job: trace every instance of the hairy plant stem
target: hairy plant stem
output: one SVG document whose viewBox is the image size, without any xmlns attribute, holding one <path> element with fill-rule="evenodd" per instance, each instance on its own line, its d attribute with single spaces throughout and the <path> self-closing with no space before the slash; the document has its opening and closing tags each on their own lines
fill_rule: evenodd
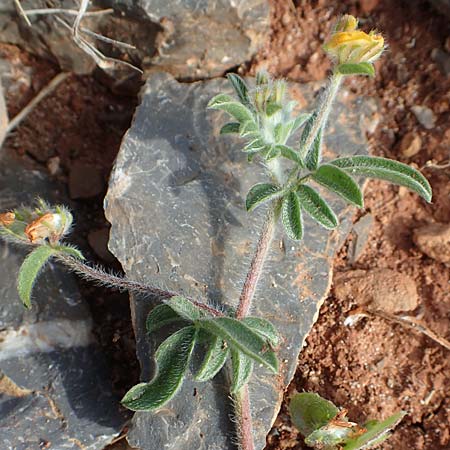
<svg viewBox="0 0 450 450">
<path fill-rule="evenodd" d="M 332 104 L 342 81 L 343 75 L 334 72 L 331 77 L 328 85 L 321 97 L 319 106 L 316 113 L 317 115 L 312 127 L 303 147 L 300 150 L 300 155 L 303 159 L 307 152 L 311 147 L 320 129 L 325 126 L 331 109 Z"/>
<path fill-rule="evenodd" d="M 259 279 L 261 275 L 274 233 L 277 216 L 275 212 L 275 205 L 272 204 L 263 225 L 253 258 L 251 262 L 241 294 L 236 314 L 239 319 L 245 317 L 249 312 Z M 245 385 L 240 392 L 234 395 L 235 405 L 235 410 L 237 418 L 238 434 L 239 443 L 241 450 L 254 450 L 253 431 L 248 385 Z M 308 150 L 312 145 L 320 129 L 325 126 L 334 100 L 342 80 L 342 75 L 334 73 L 321 99 L 317 112 L 316 118 L 307 137 L 304 146 L 300 151 L 302 159 Z M 283 186 L 286 180 L 277 161 L 275 159 L 273 165 L 267 164 L 273 178 L 277 180 L 279 184 Z M 300 181 L 307 179 L 311 175 L 305 175 Z M 289 177 L 287 182 L 291 181 Z"/>
<path fill-rule="evenodd" d="M 114 289 L 122 290 L 156 297 L 160 300 L 167 300 L 180 294 L 166 290 L 160 288 L 124 278 L 108 273 L 100 268 L 90 266 L 79 260 L 71 256 L 61 253 L 55 255 L 58 260 L 83 278 Z M 195 306 L 206 311 L 214 316 L 224 316 L 222 312 L 204 303 L 185 297 Z"/>
</svg>

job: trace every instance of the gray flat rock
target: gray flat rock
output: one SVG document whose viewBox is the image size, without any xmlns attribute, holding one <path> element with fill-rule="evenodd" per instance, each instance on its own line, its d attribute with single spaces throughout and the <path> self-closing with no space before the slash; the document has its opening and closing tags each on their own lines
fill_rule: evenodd
<svg viewBox="0 0 450 450">
<path fill-rule="evenodd" d="M 236 305 L 264 214 L 262 210 L 248 215 L 244 208 L 245 195 L 253 184 L 266 178 L 260 165 L 247 163 L 238 138 L 219 136 L 220 127 L 226 122 L 223 113 L 206 111 L 206 104 L 217 93 L 230 90 L 223 79 L 182 85 L 166 74 L 154 74 L 142 90 L 142 103 L 138 108 L 131 128 L 125 136 L 112 174 L 105 204 L 107 216 L 112 226 L 109 246 L 130 278 L 159 285 L 198 298 L 205 298 L 214 305 Z M 334 197 L 331 201 L 342 221 L 339 230 L 331 234 L 315 227 L 306 218 L 306 237 L 300 245 L 290 241 L 278 230 L 253 306 L 252 314 L 271 320 L 282 334 L 284 341 L 279 350 L 280 374 L 275 377 L 259 366 L 250 383 L 250 391 L 256 448 L 261 449 L 281 404 L 284 389 L 293 377 L 299 353 L 329 288 L 333 255 L 349 231 L 352 210 Z M 179 393 L 161 411 L 136 413 L 128 437 L 131 445 L 145 450 L 232 449 L 234 436 L 225 375 L 220 375 L 210 383 L 185 382 Z M 326 138 L 326 158 L 332 154 L 332 149 L 341 149 L 343 153 L 366 154 L 367 146 L 360 124 L 367 121 L 368 106 L 359 99 L 351 100 L 347 92 L 339 98 L 331 118 L 333 126 Z M 149 381 L 153 370 L 152 355 L 162 336 L 146 336 L 145 318 L 155 301 L 132 296 L 131 300 L 138 353 L 142 368 L 142 380 Z M 314 106 L 315 85 L 291 86 L 300 103 Z"/>
<path fill-rule="evenodd" d="M 250 59 L 262 43 L 269 30 L 269 0 L 261 0 L 92 0 L 89 10 L 113 8 L 115 13 L 83 17 L 82 26 L 103 35 L 135 46 L 134 50 L 126 49 L 96 40 L 86 34 L 82 36 L 106 55 L 126 60 L 140 66 L 145 70 L 165 70 L 181 78 L 195 79 L 220 75 L 225 71 Z M 0 7 L 0 42 L 15 43 L 28 50 L 58 62 L 62 69 L 82 74 L 90 72 L 96 67 L 92 57 L 78 47 L 72 39 L 70 30 L 63 26 L 54 15 L 29 16 L 33 27 L 28 27 L 22 18 L 17 15 L 13 1 L 6 1 Z M 48 8 L 46 0 L 25 0 L 20 2 L 24 10 Z M 74 0 L 54 0 L 51 6 L 55 8 L 79 9 L 79 2 Z M 126 70 L 125 66 L 118 64 L 107 70 L 112 72 Z M 58 15 L 72 26 L 74 16 Z"/>
<path fill-rule="evenodd" d="M 57 450 L 82 448 L 92 450 L 100 450 L 115 437 L 124 426 L 128 416 L 119 406 L 119 398 L 113 393 L 106 361 L 95 341 L 92 331 L 93 324 L 88 306 L 80 296 L 74 277 L 53 264 L 49 264 L 39 279 L 34 291 L 33 306 L 32 310 L 25 310 L 16 292 L 16 281 L 19 268 L 27 252 L 0 241 L 0 424 L 1 448 L 7 450 L 25 450 L 45 448 Z M 58 186 L 49 183 L 44 174 L 25 170 L 4 157 L 0 162 L 0 211 L 22 204 L 28 204 L 38 195 L 51 201 L 58 195 Z"/>
</svg>

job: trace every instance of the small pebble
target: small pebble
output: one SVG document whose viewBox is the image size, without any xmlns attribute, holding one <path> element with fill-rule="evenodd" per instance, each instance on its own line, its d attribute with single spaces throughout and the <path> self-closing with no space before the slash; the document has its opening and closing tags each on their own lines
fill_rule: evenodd
<svg viewBox="0 0 450 450">
<path fill-rule="evenodd" d="M 403 156 L 407 157 L 411 157 L 417 154 L 420 150 L 422 145 L 422 141 L 419 135 L 413 132 L 408 132 L 402 139 L 400 146 L 400 152 Z"/>
<path fill-rule="evenodd" d="M 414 105 L 411 109 L 417 119 L 421 125 L 427 129 L 431 129 L 435 127 L 436 117 L 431 109 L 425 106 L 419 105 Z"/>
</svg>

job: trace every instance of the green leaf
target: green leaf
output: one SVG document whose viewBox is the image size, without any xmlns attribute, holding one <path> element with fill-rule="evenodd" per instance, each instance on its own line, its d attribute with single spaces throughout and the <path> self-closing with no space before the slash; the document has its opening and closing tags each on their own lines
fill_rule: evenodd
<svg viewBox="0 0 450 450">
<path fill-rule="evenodd" d="M 358 175 L 385 180 L 395 184 L 403 186 L 415 192 L 425 199 L 427 202 L 431 202 L 432 196 L 432 191 L 430 185 L 425 177 L 420 172 L 405 164 L 385 158 L 364 156 L 342 157 L 329 163 L 353 174 Z"/>
<path fill-rule="evenodd" d="M 357 426 L 345 425 L 330 422 L 329 424 L 313 432 L 305 438 L 305 444 L 310 447 L 331 450 L 337 450 L 343 447 L 339 444 L 342 444 L 348 440 L 350 436 L 351 436 L 358 432 L 359 428 Z"/>
<path fill-rule="evenodd" d="M 270 117 L 281 110 L 282 108 L 282 106 L 280 104 L 276 103 L 268 103 L 266 106 L 265 111 L 267 116 Z"/>
<path fill-rule="evenodd" d="M 165 303 L 169 306 L 180 316 L 184 319 L 194 322 L 202 318 L 206 317 L 205 311 L 196 306 L 189 300 L 181 296 L 174 296 L 167 300 Z"/>
<path fill-rule="evenodd" d="M 301 240 L 303 236 L 303 224 L 300 205 L 299 198 L 294 192 L 290 192 L 284 197 L 282 205 L 282 213 L 281 215 L 284 228 L 288 236 L 293 240 Z"/>
<path fill-rule="evenodd" d="M 244 80 L 238 75 L 233 73 L 226 74 L 228 79 L 232 85 L 240 101 L 246 106 L 250 106 L 250 103 L 248 93 L 248 88 Z"/>
<path fill-rule="evenodd" d="M 265 161 L 270 161 L 279 156 L 281 152 L 277 147 L 279 147 L 275 145 L 272 145 L 267 147 L 267 151 L 264 155 L 264 158 L 267 160 Z"/>
<path fill-rule="evenodd" d="M 146 328 L 148 333 L 152 333 L 160 328 L 173 323 L 183 320 L 169 305 L 165 304 L 161 304 L 154 307 L 150 312 L 147 317 L 146 324 Z"/>
<path fill-rule="evenodd" d="M 225 94 L 219 94 L 212 99 L 208 104 L 208 108 L 213 109 L 222 110 L 226 112 L 236 119 L 241 124 L 253 119 L 253 115 L 245 106 L 240 103 L 236 102 L 233 98 Z"/>
<path fill-rule="evenodd" d="M 326 201 L 311 187 L 304 185 L 300 185 L 297 190 L 297 194 L 300 200 L 301 207 L 316 221 L 326 229 L 333 229 L 337 227 L 338 223 L 338 219 Z"/>
<path fill-rule="evenodd" d="M 305 148 L 304 148 L 307 140 L 315 121 L 317 117 L 317 115 L 314 111 L 309 117 L 306 121 L 300 139 L 299 147 L 300 151 L 300 155 L 306 155 L 309 149 Z"/>
<path fill-rule="evenodd" d="M 246 198 L 246 207 L 247 211 L 251 211 L 261 204 L 268 201 L 273 199 L 280 195 L 280 188 L 274 184 L 266 183 L 260 183 L 253 186 L 249 191 Z"/>
<path fill-rule="evenodd" d="M 29 254 L 27 256 L 21 266 L 19 271 L 17 284 L 19 296 L 26 308 L 31 308 L 31 293 L 35 282 L 39 273 L 50 258 L 52 256 L 56 253 L 54 249 L 45 245 L 43 245 L 38 247 Z"/>
<path fill-rule="evenodd" d="M 195 342 L 196 331 L 193 325 L 180 330 L 166 339 L 159 347 L 155 355 L 157 367 L 157 373 L 151 382 L 147 383 L 141 383 L 130 389 L 122 399 L 122 404 L 129 409 L 136 411 L 143 410 L 148 411 L 156 409 L 160 407 L 170 400 L 175 394 L 181 385 L 186 372 Z"/>
<path fill-rule="evenodd" d="M 243 353 L 235 350 L 231 350 L 232 368 L 232 380 L 230 390 L 231 393 L 234 394 L 240 391 L 244 385 L 248 382 L 251 376 L 253 369 L 253 361 Z"/>
<path fill-rule="evenodd" d="M 363 198 L 362 193 L 357 184 L 351 177 L 342 170 L 335 166 L 326 164 L 319 167 L 319 169 L 311 176 L 315 181 L 343 198 L 350 203 L 363 208 Z"/>
<path fill-rule="evenodd" d="M 339 410 L 333 403 L 319 396 L 318 394 L 305 392 L 303 393 L 295 394 L 291 399 L 289 406 L 290 415 L 293 423 L 303 436 L 308 436 L 316 430 L 328 424 L 330 420 L 334 418 L 338 414 Z"/>
<path fill-rule="evenodd" d="M 267 147 L 265 143 L 260 139 L 256 139 L 247 144 L 243 149 L 243 151 L 247 153 L 255 153 L 263 150 Z"/>
<path fill-rule="evenodd" d="M 298 152 L 297 152 L 293 149 L 285 145 L 279 144 L 278 143 L 275 147 L 280 151 L 281 156 L 282 156 L 297 163 L 299 166 L 303 167 L 303 162 Z"/>
<path fill-rule="evenodd" d="M 307 153 L 305 157 L 305 164 L 308 169 L 312 171 L 316 170 L 320 163 L 322 158 L 322 148 L 323 132 L 323 128 L 320 128 L 319 132 L 314 140 L 313 144 Z"/>
<path fill-rule="evenodd" d="M 240 132 L 240 136 L 246 138 L 259 138 L 260 136 L 259 130 L 257 124 L 252 120 L 250 120 L 246 122 L 242 124 L 241 124 L 239 132 Z"/>
<path fill-rule="evenodd" d="M 248 316 L 242 319 L 242 322 L 269 342 L 274 347 L 278 346 L 280 339 L 279 335 L 274 325 L 269 321 L 265 319 L 257 317 Z"/>
<path fill-rule="evenodd" d="M 348 63 L 337 65 L 336 69 L 340 74 L 345 75 L 367 75 L 371 77 L 375 76 L 375 70 L 373 64 L 366 62 L 359 63 Z"/>
<path fill-rule="evenodd" d="M 372 421 L 366 424 L 365 423 L 366 432 L 354 438 L 347 441 L 343 448 L 345 450 L 354 450 L 370 448 L 375 445 L 387 439 L 390 435 L 389 431 L 395 428 L 400 422 L 406 414 L 405 412 L 401 411 L 380 422 L 378 421 Z"/>
<path fill-rule="evenodd" d="M 292 121 L 291 132 L 292 133 L 293 133 L 299 128 L 307 121 L 311 118 L 312 114 L 310 113 L 302 113 L 296 118 Z"/>
<path fill-rule="evenodd" d="M 70 245 L 58 245 L 53 247 L 54 249 L 73 257 L 80 260 L 85 260 L 85 259 L 80 250 L 77 249 L 77 248 Z"/>
<path fill-rule="evenodd" d="M 223 339 L 230 346 L 245 353 L 249 357 L 271 369 L 275 374 L 278 370 L 278 362 L 274 351 L 267 345 L 266 340 L 256 333 L 249 327 L 239 320 L 228 317 L 219 317 L 212 319 L 199 321 L 198 325 L 213 334 Z"/>
<path fill-rule="evenodd" d="M 195 380 L 203 382 L 214 378 L 224 365 L 229 354 L 229 349 L 222 339 L 217 336 L 207 333 L 209 337 L 208 350 L 203 360 L 202 365 L 195 376 Z"/>
<path fill-rule="evenodd" d="M 241 124 L 237 122 L 231 122 L 226 124 L 221 128 L 220 133 L 221 135 L 226 134 L 239 133 Z"/>
</svg>

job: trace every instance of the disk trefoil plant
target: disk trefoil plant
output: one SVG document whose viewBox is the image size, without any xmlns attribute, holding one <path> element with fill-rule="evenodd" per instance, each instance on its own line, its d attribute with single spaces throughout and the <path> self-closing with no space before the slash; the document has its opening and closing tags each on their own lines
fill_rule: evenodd
<svg viewBox="0 0 450 450">
<path fill-rule="evenodd" d="M 277 224 L 280 219 L 288 238 L 299 242 L 303 236 L 303 214 L 307 214 L 328 231 L 339 226 L 336 215 L 316 187 L 320 185 L 356 207 L 363 207 L 363 195 L 354 176 L 378 178 L 409 188 L 427 201 L 431 201 L 431 189 L 426 179 L 416 170 L 404 164 L 384 158 L 361 156 L 343 157 L 329 161 L 322 161 L 323 136 L 333 101 L 344 77 L 352 75 L 374 75 L 373 61 L 385 50 L 382 36 L 374 32 L 367 34 L 357 29 L 356 19 L 345 15 L 338 23 L 324 48 L 335 62 L 332 75 L 314 113 L 294 116 L 295 103 L 287 99 L 287 83 L 280 80 L 273 81 L 265 72 L 257 73 L 254 87 L 249 87 L 243 79 L 234 74 L 227 75 L 236 95 L 219 94 L 210 101 L 209 108 L 224 111 L 233 119 L 222 127 L 221 134 L 236 133 L 246 142 L 243 149 L 249 161 L 258 160 L 266 168 L 267 178 L 251 188 L 245 202 L 248 212 L 264 204 L 267 212 L 236 310 L 224 305 L 223 311 L 215 308 L 202 299 L 191 299 L 163 289 L 112 275 L 97 267 L 87 264 L 79 251 L 64 241 L 72 222 L 72 216 L 66 208 L 60 206 L 52 207 L 40 199 L 35 208 L 23 207 L 0 215 L 0 232 L 4 238 L 33 248 L 20 269 L 18 280 L 19 294 L 25 306 L 30 308 L 32 287 L 40 271 L 48 260 L 54 258 L 85 278 L 115 288 L 151 295 L 161 301 L 150 313 L 147 319 L 147 331 L 151 333 L 170 324 L 179 324 L 178 330 L 162 342 L 155 353 L 157 371 L 152 380 L 135 385 L 123 398 L 122 403 L 131 410 L 154 410 L 162 406 L 175 395 L 187 373 L 195 346 L 205 347 L 203 360 L 194 376 L 197 381 L 209 381 L 225 366 L 230 367 L 230 391 L 234 397 L 239 445 L 245 450 L 254 449 L 250 408 L 247 385 L 255 364 L 261 364 L 274 374 L 278 373 L 277 348 L 281 337 L 273 325 L 263 318 L 249 316 L 252 301 Z M 295 133 L 301 129 L 300 140 L 294 145 L 288 145 Z"/>
</svg>

